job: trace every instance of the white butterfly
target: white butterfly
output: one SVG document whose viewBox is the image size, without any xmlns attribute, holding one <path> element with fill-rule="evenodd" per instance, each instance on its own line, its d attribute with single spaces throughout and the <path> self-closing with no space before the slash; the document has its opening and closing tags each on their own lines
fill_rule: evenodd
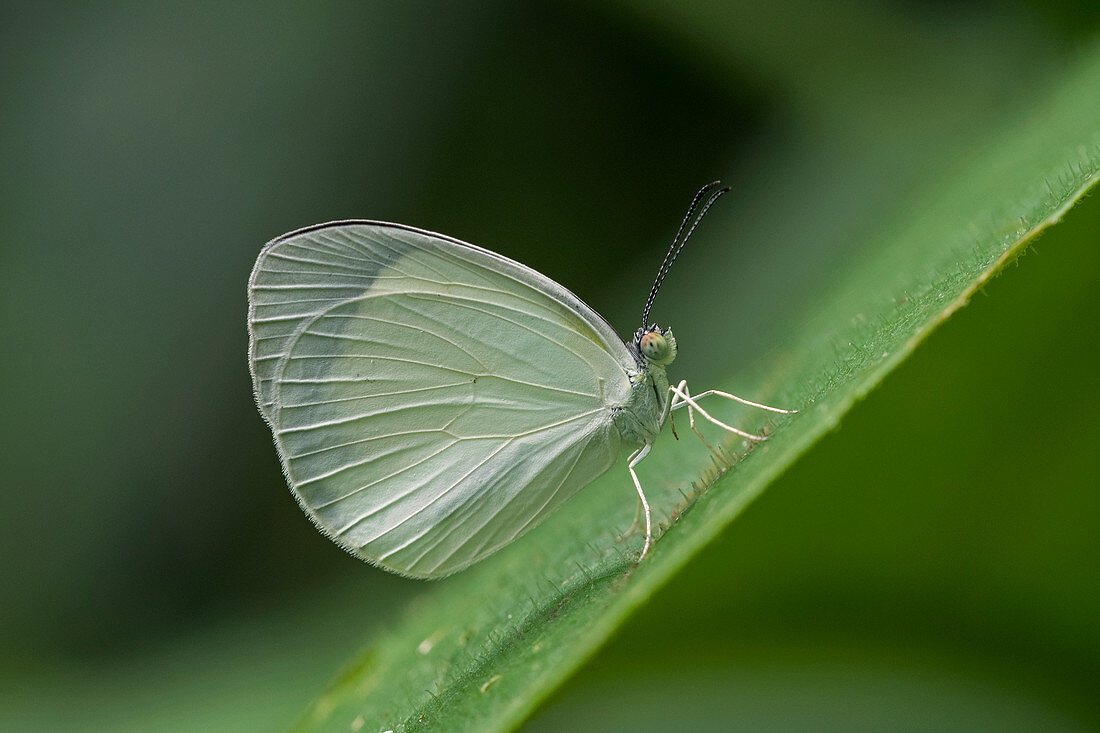
<svg viewBox="0 0 1100 733">
<path fill-rule="evenodd" d="M 671 329 L 645 325 L 653 300 L 671 265 L 709 207 L 724 192 L 715 181 L 698 192 L 659 271 L 643 313 L 643 327 L 625 344 L 604 319 L 562 286 L 520 263 L 456 239 L 397 224 L 369 221 L 340 221 L 300 229 L 269 242 L 260 253 L 249 282 L 249 355 L 257 403 L 273 434 L 284 471 L 298 503 L 323 532 L 352 554 L 396 573 L 421 578 L 442 577 L 467 567 L 531 530 L 567 499 L 613 466 L 624 446 L 631 450 L 628 466 L 645 520 L 644 558 L 652 541 L 650 510 L 636 472 L 672 409 L 687 406 L 693 431 L 695 413 L 729 431 L 757 441 L 763 438 L 718 422 L 696 404 L 700 396 L 719 395 L 774 412 L 788 412 L 715 391 L 691 396 L 685 382 L 670 386 L 665 370 L 678 351 Z"/>
</svg>

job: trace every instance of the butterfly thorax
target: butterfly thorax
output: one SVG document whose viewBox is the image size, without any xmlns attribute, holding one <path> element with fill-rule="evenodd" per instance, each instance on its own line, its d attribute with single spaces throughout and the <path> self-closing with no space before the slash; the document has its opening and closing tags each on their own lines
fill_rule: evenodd
<svg viewBox="0 0 1100 733">
<path fill-rule="evenodd" d="M 649 444 L 654 441 L 667 417 L 669 402 L 669 383 L 665 368 L 676 357 L 676 342 L 671 330 L 652 326 L 637 332 L 633 342 L 626 344 L 635 358 L 637 368 L 629 372 L 631 390 L 627 404 L 614 411 L 613 420 L 624 441 L 633 445 Z"/>
</svg>

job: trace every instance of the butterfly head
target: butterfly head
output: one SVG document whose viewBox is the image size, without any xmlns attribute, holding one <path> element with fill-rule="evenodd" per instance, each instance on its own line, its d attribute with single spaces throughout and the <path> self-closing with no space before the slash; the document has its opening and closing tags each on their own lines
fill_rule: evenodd
<svg viewBox="0 0 1100 733">
<path fill-rule="evenodd" d="M 670 364 L 675 358 L 677 354 L 676 340 L 670 328 L 662 329 L 656 325 L 652 325 L 647 328 L 639 329 L 635 336 L 634 345 L 638 353 L 644 357 L 647 362 L 664 366 Z"/>
</svg>

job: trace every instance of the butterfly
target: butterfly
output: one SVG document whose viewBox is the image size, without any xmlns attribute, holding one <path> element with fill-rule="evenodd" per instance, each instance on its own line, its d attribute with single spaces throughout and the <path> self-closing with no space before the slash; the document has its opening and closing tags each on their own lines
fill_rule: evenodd
<svg viewBox="0 0 1100 733">
<path fill-rule="evenodd" d="M 643 309 L 642 327 L 625 343 L 602 317 L 560 284 L 515 261 L 457 239 L 399 224 L 362 220 L 337 221 L 303 228 L 272 240 L 261 251 L 249 280 L 249 358 L 257 405 L 271 430 L 286 478 L 298 503 L 322 532 L 351 554 L 395 573 L 418 578 L 441 578 L 479 561 L 539 524 L 571 496 L 611 468 L 625 448 L 645 530 L 643 559 L 653 543 L 650 508 L 636 471 L 672 411 L 687 406 L 691 428 L 697 433 L 694 414 L 751 441 L 764 439 L 720 422 L 697 405 L 699 398 L 713 394 L 776 413 L 793 413 L 713 390 L 692 396 L 685 380 L 671 385 L 665 370 L 678 354 L 672 329 L 647 324 L 654 299 L 670 268 L 710 206 L 727 190 L 716 181 L 697 192 L 665 257 Z"/>
</svg>

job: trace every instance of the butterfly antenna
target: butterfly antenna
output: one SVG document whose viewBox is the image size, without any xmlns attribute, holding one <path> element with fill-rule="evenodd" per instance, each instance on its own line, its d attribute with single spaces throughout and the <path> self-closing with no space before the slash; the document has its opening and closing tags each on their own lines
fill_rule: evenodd
<svg viewBox="0 0 1100 733">
<path fill-rule="evenodd" d="M 713 181 L 703 187 L 696 193 L 660 267 L 643 310 L 642 327 L 646 329 L 652 305 L 659 290 L 673 263 L 708 210 L 719 197 L 731 189 L 726 187 L 715 190 L 721 181 Z M 705 198 L 705 204 L 699 205 Z"/>
<path fill-rule="evenodd" d="M 674 257 L 673 253 L 696 209 L 700 200 L 710 191 L 720 184 L 720 181 L 714 181 L 705 185 L 695 194 L 681 223 L 669 249 L 659 269 L 658 277 L 665 272 L 667 267 L 671 264 L 670 260 Z M 651 291 L 651 300 L 655 291 Z"/>
</svg>

